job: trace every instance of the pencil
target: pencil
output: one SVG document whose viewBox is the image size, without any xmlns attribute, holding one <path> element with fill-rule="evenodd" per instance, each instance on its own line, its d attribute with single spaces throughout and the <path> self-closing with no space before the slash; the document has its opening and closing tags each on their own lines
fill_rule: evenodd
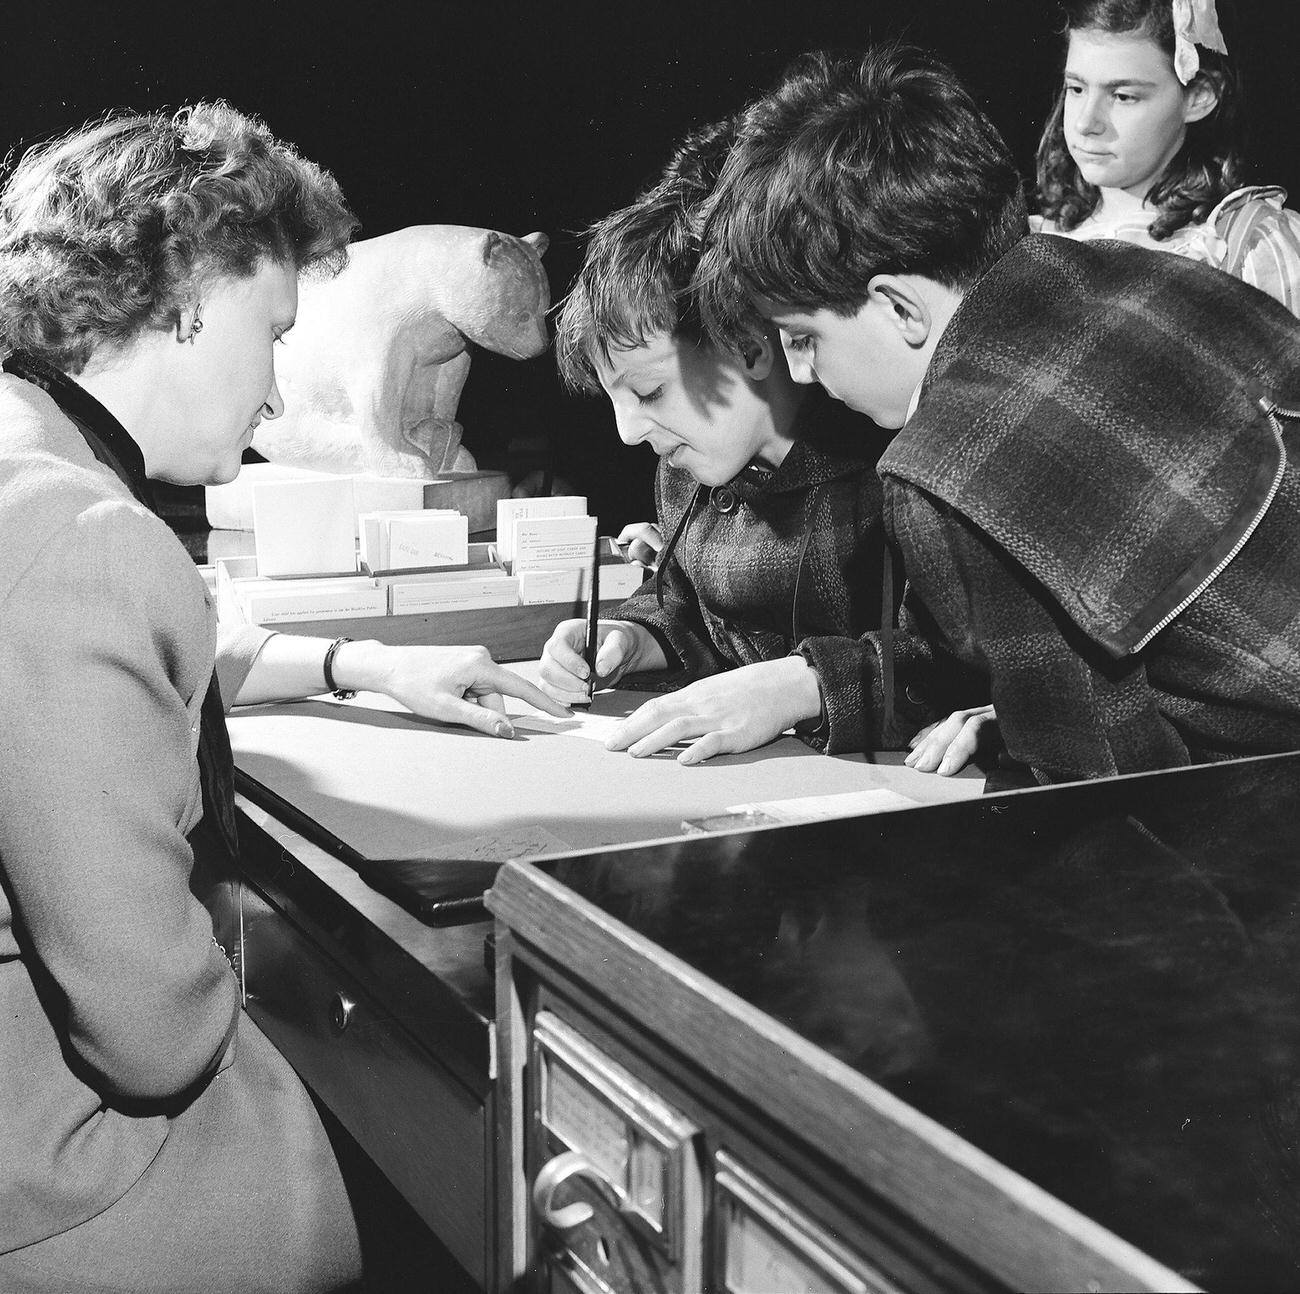
<svg viewBox="0 0 1300 1294">
<path fill-rule="evenodd" d="M 595 685 L 598 638 L 599 603 L 599 576 L 601 552 L 601 536 L 597 533 L 593 549 L 588 590 L 587 617 L 584 657 L 589 669 L 588 684 L 588 695 L 586 704 L 590 704 Z"/>
</svg>

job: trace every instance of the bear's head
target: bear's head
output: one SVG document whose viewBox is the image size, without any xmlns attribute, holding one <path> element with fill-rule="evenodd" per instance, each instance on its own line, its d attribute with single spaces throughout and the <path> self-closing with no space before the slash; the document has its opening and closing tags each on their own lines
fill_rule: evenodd
<svg viewBox="0 0 1300 1294">
<path fill-rule="evenodd" d="M 545 234 L 536 232 L 520 237 L 484 229 L 476 255 L 459 259 L 450 269 L 450 274 L 463 279 L 452 292 L 443 291 L 444 300 L 453 297 L 460 305 L 452 321 L 469 340 L 484 349 L 516 359 L 527 359 L 544 353 L 549 344 L 546 319 L 550 304 L 549 282 L 541 260 L 549 241 Z"/>
</svg>

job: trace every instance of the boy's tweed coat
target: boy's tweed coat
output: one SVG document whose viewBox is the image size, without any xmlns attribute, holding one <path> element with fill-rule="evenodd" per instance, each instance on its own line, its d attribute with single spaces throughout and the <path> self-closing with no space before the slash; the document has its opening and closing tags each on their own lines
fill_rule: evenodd
<svg viewBox="0 0 1300 1294">
<path fill-rule="evenodd" d="M 673 685 L 799 651 L 819 674 L 827 720 L 810 742 L 833 753 L 866 749 L 877 741 L 878 644 L 872 631 L 880 625 L 884 535 L 881 520 L 881 485 L 873 469 L 885 436 L 864 418 L 848 419 L 813 392 L 817 414 L 802 420 L 809 431 L 793 444 L 781 466 L 771 473 L 747 469 L 727 486 L 709 492 L 682 470 L 661 463 L 656 482 L 657 514 L 666 539 L 690 516 L 663 566 L 661 607 L 653 579 L 617 609 L 613 616 L 646 626 L 666 650 Z"/>
<path fill-rule="evenodd" d="M 887 523 L 901 549 L 911 585 L 960 659 L 986 670 L 1007 748 L 1043 781 L 1066 780 L 1300 748 L 1300 483 L 1287 457 L 1298 433 L 1284 410 L 1300 410 L 1300 322 L 1269 297 L 1217 271 L 1175 257 L 1113 243 L 1028 236 L 967 294 L 936 349 L 916 413 L 882 459 Z"/>
</svg>

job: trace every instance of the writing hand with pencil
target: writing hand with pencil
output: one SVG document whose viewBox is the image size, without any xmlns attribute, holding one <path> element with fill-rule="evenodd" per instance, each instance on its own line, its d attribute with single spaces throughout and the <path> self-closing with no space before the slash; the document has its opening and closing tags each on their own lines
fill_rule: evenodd
<svg viewBox="0 0 1300 1294">
<path fill-rule="evenodd" d="M 662 648 L 655 638 L 641 625 L 617 620 L 595 620 L 593 642 L 589 643 L 588 619 L 575 618 L 561 622 L 555 629 L 542 651 L 539 675 L 540 686 L 545 693 L 562 704 L 571 706 L 589 704 L 593 689 L 613 685 L 627 673 L 665 669 L 667 665 Z"/>
</svg>

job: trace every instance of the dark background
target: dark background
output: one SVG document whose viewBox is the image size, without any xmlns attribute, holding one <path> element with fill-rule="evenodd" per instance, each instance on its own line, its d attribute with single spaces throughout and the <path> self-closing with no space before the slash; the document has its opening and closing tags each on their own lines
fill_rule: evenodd
<svg viewBox="0 0 1300 1294">
<path fill-rule="evenodd" d="M 265 3 L 260 5 L 191 3 L 7 6 L 0 35 L 0 137 L 15 148 L 114 108 L 157 109 L 217 96 L 264 117 L 275 131 L 336 174 L 362 222 L 362 238 L 418 223 L 467 224 L 522 234 L 540 228 L 552 238 L 545 260 L 557 300 L 580 264 L 578 232 L 648 182 L 684 131 L 736 109 L 769 85 L 793 55 L 814 47 L 860 48 L 875 39 L 900 36 L 937 49 L 954 65 L 1003 131 L 1027 175 L 1057 79 L 1060 48 L 1052 0 L 792 0 L 788 3 L 587 3 L 426 0 L 423 4 Z M 459 407 L 468 446 L 483 466 L 505 467 L 516 477 L 546 462 L 537 447 L 553 439 L 557 470 L 599 511 L 606 531 L 651 513 L 652 454 L 620 446 L 602 402 L 564 395 L 548 357 L 521 364 L 478 353 Z M 1246 77 L 1256 178 L 1285 185 L 1300 199 L 1300 107 L 1293 85 L 1300 7 L 1276 2 L 1242 5 L 1245 23 L 1223 25 Z"/>
</svg>

